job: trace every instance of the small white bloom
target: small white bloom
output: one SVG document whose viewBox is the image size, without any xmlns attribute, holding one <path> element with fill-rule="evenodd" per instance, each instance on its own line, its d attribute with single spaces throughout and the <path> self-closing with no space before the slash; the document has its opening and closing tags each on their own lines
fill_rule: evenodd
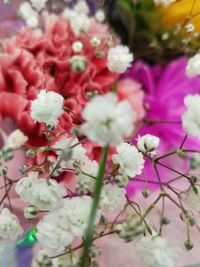
<svg viewBox="0 0 200 267">
<path fill-rule="evenodd" d="M 79 175 L 77 177 L 77 182 L 81 184 L 83 184 L 91 191 L 93 191 L 94 186 L 95 182 L 95 179 L 97 176 L 98 171 L 99 167 L 98 163 L 94 160 L 94 161 L 87 159 L 82 163 L 80 167 L 81 171 Z"/>
<path fill-rule="evenodd" d="M 190 33 L 194 31 L 195 29 L 195 25 L 191 23 L 189 23 L 185 25 L 185 28 L 186 32 Z"/>
<path fill-rule="evenodd" d="M 70 21 L 71 27 L 73 31 L 76 35 L 80 35 L 83 32 L 87 32 L 89 30 L 91 23 L 90 19 L 84 14 L 75 14 L 75 15 L 71 17 Z"/>
<path fill-rule="evenodd" d="M 105 13 L 102 9 L 98 9 L 95 14 L 95 18 L 98 22 L 103 23 L 105 20 Z"/>
<path fill-rule="evenodd" d="M 59 150 L 58 153 L 63 159 L 67 161 L 67 165 L 69 168 L 73 168 L 73 163 L 76 162 L 78 163 L 83 161 L 87 159 L 86 153 L 86 149 L 81 145 L 77 138 L 62 138 L 54 144 L 53 148 L 57 150 Z M 66 153 L 66 157 L 64 156 Z"/>
<path fill-rule="evenodd" d="M 126 199 L 125 194 L 126 196 L 126 190 L 123 188 L 119 188 L 119 187 L 115 185 L 108 184 L 104 186 L 101 193 L 100 203 L 100 207 L 102 211 L 107 212 L 116 213 L 114 212 L 119 212 L 123 210 L 126 203 Z"/>
<path fill-rule="evenodd" d="M 73 56 L 69 59 L 69 62 L 72 70 L 76 72 L 84 72 L 87 66 L 87 61 L 85 57 L 80 55 L 75 55 Z"/>
<path fill-rule="evenodd" d="M 144 159 L 142 153 L 139 152 L 136 147 L 127 143 L 123 143 L 118 146 L 117 147 L 117 154 L 115 154 L 112 156 L 112 160 L 114 164 L 119 164 L 119 170 L 118 170 L 120 174 L 129 176 L 131 178 L 141 174 L 142 170 L 144 167 Z"/>
<path fill-rule="evenodd" d="M 23 230 L 20 224 L 20 222 L 16 215 L 10 212 L 10 210 L 6 208 L 5 208 L 1 211 L 0 218 L 0 237 L 4 239 L 17 239 L 23 232 Z"/>
<path fill-rule="evenodd" d="M 167 240 L 160 236 L 157 236 L 153 237 L 144 237 L 142 238 L 137 246 L 137 252 L 139 257 L 143 263 L 145 267 L 177 267 L 176 263 L 180 257 L 179 252 L 180 254 L 180 250 L 178 248 L 174 247 L 170 244 L 168 244 Z"/>
<path fill-rule="evenodd" d="M 128 47 L 126 46 L 119 45 L 114 47 L 109 48 L 108 53 L 108 59 L 107 66 L 110 71 L 119 73 L 123 73 L 130 67 L 133 60 L 133 56 L 130 52 Z"/>
<path fill-rule="evenodd" d="M 32 205 L 25 207 L 24 212 L 24 217 L 29 220 L 36 218 L 38 214 L 38 210 L 37 207 L 36 207 Z"/>
<path fill-rule="evenodd" d="M 79 0 L 74 6 L 74 10 L 79 14 L 83 14 L 88 15 L 90 13 L 90 9 L 87 3 L 85 3 L 87 2 L 83 0 Z"/>
<path fill-rule="evenodd" d="M 31 3 L 34 8 L 39 12 L 44 8 L 47 1 L 48 0 L 30 0 Z"/>
<path fill-rule="evenodd" d="M 97 47 L 101 44 L 101 40 L 97 37 L 95 36 L 91 38 L 90 43 L 92 46 Z"/>
<path fill-rule="evenodd" d="M 35 206 L 40 210 L 49 210 L 55 207 L 60 203 L 62 199 L 67 193 L 65 188 L 62 184 L 58 184 L 55 180 L 49 179 L 50 180 L 44 179 L 42 178 L 38 179 L 38 174 L 31 174 L 29 175 L 31 176 L 20 179 L 16 186 L 16 192 L 26 201 L 31 204 Z"/>
<path fill-rule="evenodd" d="M 29 190 L 30 190 L 33 184 L 37 179 L 38 177 L 38 173 L 36 172 L 29 172 L 27 177 L 25 177 L 21 179 L 17 182 L 16 187 L 15 189 L 17 194 L 21 196 L 21 197 L 25 199 L 28 198 L 29 194 Z"/>
<path fill-rule="evenodd" d="M 174 0 L 154 0 L 154 4 L 157 6 L 158 5 L 163 5 L 167 6 L 173 3 L 174 2 L 176 1 Z"/>
<path fill-rule="evenodd" d="M 60 218 L 56 215 L 58 214 L 47 214 L 37 225 L 37 232 L 36 236 L 38 240 L 41 244 L 44 250 L 47 251 L 48 255 L 55 255 L 64 252 L 67 246 L 68 246 L 74 241 L 74 237 L 68 229 L 64 227 L 60 223 Z"/>
<path fill-rule="evenodd" d="M 182 118 L 182 123 L 184 131 L 189 135 L 200 138 L 200 115 L 199 117 L 200 111 L 200 95 L 196 95 L 198 94 L 194 95 L 187 95 L 184 99 L 184 104 L 186 105 L 187 109 L 183 115 Z"/>
<path fill-rule="evenodd" d="M 60 94 L 50 91 L 52 92 L 46 92 L 46 90 L 42 90 L 38 95 L 36 100 L 31 101 L 31 115 L 32 119 L 39 122 L 43 122 L 51 126 L 57 126 L 58 120 L 58 119 L 63 113 L 64 112 L 62 108 L 63 107 L 64 99 Z"/>
<path fill-rule="evenodd" d="M 63 207 L 59 210 L 62 215 L 64 219 L 63 223 L 67 225 L 72 233 L 76 236 L 84 236 L 86 230 L 88 225 L 92 204 L 93 199 L 91 197 L 87 196 L 83 196 L 81 197 L 77 197 L 65 199 L 63 202 Z M 98 224 L 100 217 L 99 212 L 97 212 L 97 216 L 95 222 L 96 226 Z"/>
<path fill-rule="evenodd" d="M 54 258 L 51 259 L 47 254 L 47 251 L 43 250 L 40 250 L 38 253 L 38 254 L 33 263 L 33 267 L 40 267 L 46 264 L 47 266 L 56 267 L 70 267 L 78 263 L 78 257 L 76 254 L 68 253 L 62 256 L 61 256 Z"/>
<path fill-rule="evenodd" d="M 200 210 L 200 185 L 196 184 L 195 185 L 196 193 L 194 190 L 192 186 L 189 188 L 186 194 L 185 201 L 186 199 L 187 204 L 195 210 L 199 212 Z"/>
<path fill-rule="evenodd" d="M 27 142 L 28 138 L 28 137 L 23 134 L 23 132 L 18 129 L 14 131 L 8 136 L 7 142 L 7 146 L 8 148 L 17 149 L 24 145 Z"/>
<path fill-rule="evenodd" d="M 104 146 L 109 144 L 114 146 L 119 144 L 123 141 L 123 136 L 130 135 L 134 128 L 133 123 L 135 119 L 135 114 L 132 110 L 130 104 L 126 100 L 118 102 L 117 96 L 113 93 L 109 93 L 102 96 L 97 96 L 93 97 L 91 101 L 87 105 L 84 109 L 82 114 L 85 122 L 82 126 L 82 130 L 85 135 L 92 141 L 96 142 L 101 145 Z"/>
<path fill-rule="evenodd" d="M 139 136 L 137 140 L 137 147 L 141 152 L 146 153 L 153 152 L 155 153 L 159 146 L 160 140 L 159 138 L 155 136 L 150 134 L 147 134 L 143 136 Z"/>
<path fill-rule="evenodd" d="M 195 76 L 200 75 L 200 53 L 197 53 L 197 54 L 190 58 L 187 63 L 186 67 L 186 71 L 185 72 L 186 76 L 190 78 L 191 77 Z"/>
<path fill-rule="evenodd" d="M 38 14 L 32 7 L 29 2 L 24 2 L 20 5 L 18 13 L 20 17 L 25 21 L 26 25 L 30 28 L 35 28 L 39 26 L 39 18 Z"/>
<path fill-rule="evenodd" d="M 73 51 L 78 53 L 82 51 L 83 47 L 83 43 L 79 41 L 77 41 L 73 43 L 72 46 Z"/>
</svg>

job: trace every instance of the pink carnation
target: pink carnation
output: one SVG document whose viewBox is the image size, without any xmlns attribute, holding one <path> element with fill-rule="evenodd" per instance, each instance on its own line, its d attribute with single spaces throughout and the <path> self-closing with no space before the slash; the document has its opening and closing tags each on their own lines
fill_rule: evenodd
<svg viewBox="0 0 200 267">
<path fill-rule="evenodd" d="M 30 101 L 36 98 L 39 91 L 45 88 L 48 91 L 54 91 L 59 93 L 65 97 L 65 106 L 71 109 L 75 113 L 80 116 L 83 108 L 86 104 L 88 100 L 87 93 L 93 91 L 102 94 L 112 90 L 112 85 L 118 74 L 110 72 L 107 68 L 106 59 L 108 47 L 104 44 L 107 41 L 108 31 L 105 25 L 98 24 L 91 19 L 91 27 L 86 35 L 76 36 L 73 32 L 67 19 L 53 15 L 50 16 L 45 14 L 43 17 L 44 25 L 44 33 L 40 35 L 36 32 L 25 29 L 22 30 L 18 36 L 6 40 L 3 44 L 3 53 L 0 54 L 0 114 L 4 117 L 11 117 L 17 125 L 29 138 L 30 145 L 37 145 L 44 144 L 45 139 L 43 135 L 44 125 L 36 123 L 30 118 Z M 80 40 L 83 44 L 83 49 L 80 55 L 86 58 L 87 66 L 85 71 L 80 73 L 72 71 L 69 60 L 72 56 L 76 54 L 72 49 L 72 43 Z M 71 113 L 65 112 L 59 121 L 58 131 L 67 130 L 68 132 L 74 124 L 80 124 L 80 121 Z M 105 58 L 98 58 L 95 54 L 95 49 L 90 44 L 90 37 L 96 35 L 102 40 L 102 47 L 99 48 L 105 52 Z"/>
</svg>

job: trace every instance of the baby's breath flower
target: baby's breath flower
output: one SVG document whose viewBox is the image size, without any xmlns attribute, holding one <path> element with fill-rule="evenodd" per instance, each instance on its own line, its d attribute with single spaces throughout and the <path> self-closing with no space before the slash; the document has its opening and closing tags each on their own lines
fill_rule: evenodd
<svg viewBox="0 0 200 267">
<path fill-rule="evenodd" d="M 98 9 L 95 13 L 95 18 L 98 22 L 102 23 L 105 21 L 106 15 L 105 17 L 105 13 L 102 9 Z"/>
<path fill-rule="evenodd" d="M 118 164 L 119 166 L 118 172 L 123 175 L 131 177 L 135 177 L 137 175 L 141 174 L 142 170 L 144 166 L 144 159 L 142 153 L 139 152 L 136 147 L 127 143 L 123 143 L 118 146 L 117 147 L 117 154 L 115 154 L 112 156 L 112 160 L 114 164 Z"/>
<path fill-rule="evenodd" d="M 198 75 L 200 75 L 200 53 L 197 53 L 197 54 L 190 58 L 187 63 L 186 67 L 186 71 L 185 72 L 186 76 L 190 78 L 191 77 Z"/>
<path fill-rule="evenodd" d="M 10 210 L 6 208 L 5 208 L 1 211 L 0 216 L 0 238 L 7 239 L 17 239 L 23 232 L 23 230 L 20 224 L 20 222 L 16 215 L 10 212 Z"/>
<path fill-rule="evenodd" d="M 41 90 L 36 99 L 31 102 L 31 115 L 32 119 L 36 121 L 45 123 L 50 126 L 54 127 L 57 126 L 58 122 L 58 118 L 64 113 L 63 108 L 64 98 L 59 94 L 52 91 L 48 92 L 45 91 L 47 90 Z"/>
<path fill-rule="evenodd" d="M 119 187 L 115 185 L 108 184 L 104 186 L 101 193 L 100 206 L 101 210 L 105 212 L 108 212 L 113 213 L 122 211 L 126 203 L 126 199 L 125 194 L 126 196 L 126 190 L 123 188 L 119 188 Z"/>
<path fill-rule="evenodd" d="M 48 0 L 30 0 L 31 3 L 34 8 L 39 12 L 44 8 L 46 3 Z"/>
<path fill-rule="evenodd" d="M 200 111 L 200 95 L 196 95 L 188 95 L 184 98 L 184 102 L 187 108 L 187 109 L 183 115 L 182 118 L 182 124 L 184 129 L 187 134 L 192 136 L 200 138 L 200 115 L 199 117 Z"/>
<path fill-rule="evenodd" d="M 24 145 L 27 141 L 28 139 L 27 135 L 26 137 L 21 130 L 18 129 L 14 131 L 8 136 L 7 143 L 7 147 L 13 149 L 17 149 Z"/>
<path fill-rule="evenodd" d="M 159 145 L 160 141 L 160 139 L 159 138 L 155 136 L 150 134 L 147 134 L 143 136 L 139 136 L 137 140 L 137 147 L 141 152 L 145 153 L 149 153 L 151 152 L 156 153 L 156 151 Z"/>
<path fill-rule="evenodd" d="M 156 267 L 154 266 L 161 267 L 175 267 L 178 260 L 179 259 L 180 249 L 172 246 L 172 245 L 168 243 L 166 239 L 160 236 L 156 236 L 152 237 L 146 236 L 141 239 L 137 246 L 137 252 L 139 257 L 143 263 L 145 267 Z"/>
<path fill-rule="evenodd" d="M 85 119 L 85 123 L 83 123 L 82 128 L 83 133 L 92 141 L 96 142 L 103 146 L 110 144 L 111 145 L 117 145 L 121 143 L 124 135 L 130 135 L 133 129 L 133 123 L 135 119 L 135 115 L 132 110 L 130 104 L 126 100 L 124 101 L 118 102 L 117 96 L 113 93 L 109 93 L 102 96 L 97 96 L 93 97 L 91 101 L 87 105 L 83 111 L 83 118 Z"/>
<path fill-rule="evenodd" d="M 133 60 L 133 56 L 130 52 L 128 47 L 127 46 L 117 45 L 119 46 L 111 47 L 108 51 L 108 60 L 107 65 L 109 70 L 113 72 L 122 73 L 123 73 L 130 67 Z"/>
<path fill-rule="evenodd" d="M 79 41 L 77 41 L 73 43 L 72 46 L 73 51 L 78 53 L 82 51 L 83 47 L 83 43 Z"/>
</svg>

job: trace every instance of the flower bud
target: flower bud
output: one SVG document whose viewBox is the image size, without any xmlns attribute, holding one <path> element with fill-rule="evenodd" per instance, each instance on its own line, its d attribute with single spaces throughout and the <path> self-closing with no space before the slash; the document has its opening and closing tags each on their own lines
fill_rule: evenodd
<svg viewBox="0 0 200 267">
<path fill-rule="evenodd" d="M 115 181 L 119 187 L 124 187 L 128 184 L 129 180 L 127 176 L 118 175 L 115 177 Z"/>
<path fill-rule="evenodd" d="M 78 53 L 82 51 L 83 47 L 83 46 L 82 42 L 78 41 L 77 41 L 73 43 L 72 46 L 73 51 Z"/>
<path fill-rule="evenodd" d="M 98 47 L 101 43 L 101 41 L 98 37 L 94 36 L 90 41 L 91 46 L 96 47 Z"/>
<path fill-rule="evenodd" d="M 44 254 L 45 253 L 41 253 L 37 256 L 36 261 L 38 264 L 38 266 L 43 267 L 53 267 L 53 263 L 49 256 Z"/>
<path fill-rule="evenodd" d="M 149 189 L 147 188 L 143 190 L 142 189 L 142 194 L 144 198 L 148 198 L 149 197 L 151 193 Z"/>
<path fill-rule="evenodd" d="M 24 174 L 25 173 L 28 171 L 28 166 L 26 165 L 22 165 L 24 166 L 20 166 L 19 169 L 20 173 Z"/>
<path fill-rule="evenodd" d="M 25 207 L 24 212 L 24 217 L 27 219 L 32 220 L 30 219 L 34 219 L 36 218 L 38 214 L 38 210 L 37 207 L 36 207 L 32 205 Z"/>
<path fill-rule="evenodd" d="M 36 154 L 34 150 L 32 149 L 30 149 L 26 151 L 26 156 L 29 157 L 35 157 Z"/>
<path fill-rule="evenodd" d="M 137 147 L 141 152 L 145 153 L 156 152 L 157 149 L 159 145 L 160 141 L 160 139 L 158 137 L 148 134 L 145 135 L 140 137 L 140 136 L 138 137 L 137 142 Z"/>
<path fill-rule="evenodd" d="M 89 257 L 94 258 L 92 257 L 97 257 L 101 255 L 101 249 L 100 248 L 95 246 L 91 246 L 90 249 L 89 253 Z"/>
<path fill-rule="evenodd" d="M 0 176 L 5 176 L 7 173 L 7 167 L 3 166 L 0 166 Z"/>
<path fill-rule="evenodd" d="M 184 244 L 184 245 L 187 250 L 191 250 L 193 248 L 193 244 L 191 240 L 186 240 Z"/>
<path fill-rule="evenodd" d="M 74 55 L 76 56 L 72 56 L 69 61 L 71 68 L 74 72 L 78 72 L 79 73 L 84 72 L 87 66 L 86 58 L 82 56 Z"/>
</svg>

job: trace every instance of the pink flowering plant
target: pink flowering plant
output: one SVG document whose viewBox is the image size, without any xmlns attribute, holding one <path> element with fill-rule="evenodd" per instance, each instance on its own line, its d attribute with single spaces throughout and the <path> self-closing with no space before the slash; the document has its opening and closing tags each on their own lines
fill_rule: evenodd
<svg viewBox="0 0 200 267">
<path fill-rule="evenodd" d="M 0 146 L 0 238 L 4 240 L 15 240 L 18 245 L 36 245 L 38 250 L 34 256 L 32 267 L 102 267 L 103 246 L 99 245 L 104 238 L 116 236 L 126 243 L 134 243 L 138 258 L 145 267 L 176 267 L 180 260 L 180 256 L 193 248 L 193 229 L 200 231 L 198 220 L 200 208 L 200 141 L 199 54 L 189 59 L 182 57 L 173 61 L 166 66 L 159 64 L 152 66 L 140 60 L 135 60 L 133 55 L 105 22 L 105 15 L 102 9 L 97 10 L 94 16 L 90 15 L 90 9 L 85 1 L 79 1 L 71 8 L 67 7 L 58 15 L 49 13 L 46 8 L 52 9 L 51 2 L 32 0 L 21 3 L 18 12 L 26 26 L 16 35 L 3 41 L 0 56 Z M 170 240 L 165 229 L 177 227 L 166 210 L 169 202 L 176 210 L 180 225 L 184 224 L 186 230 L 182 245 Z"/>
</svg>

